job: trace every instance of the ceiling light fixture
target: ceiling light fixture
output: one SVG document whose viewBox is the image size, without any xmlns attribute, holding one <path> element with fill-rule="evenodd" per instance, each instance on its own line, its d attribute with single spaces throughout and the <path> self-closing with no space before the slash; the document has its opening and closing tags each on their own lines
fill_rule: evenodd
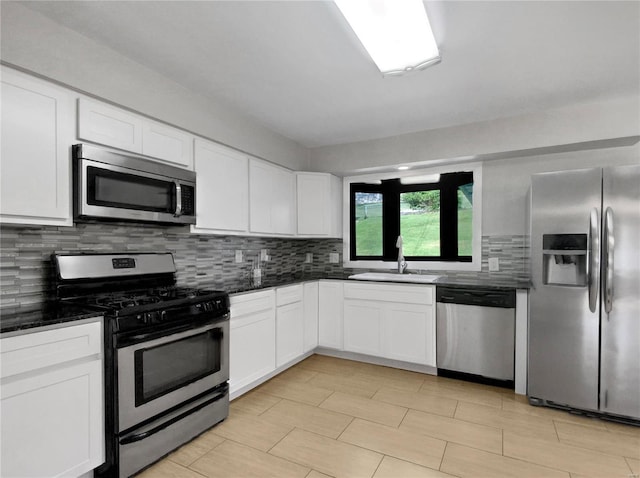
<svg viewBox="0 0 640 478">
<path fill-rule="evenodd" d="M 397 169 L 400 170 L 408 170 L 409 168 L 409 166 L 398 166 Z"/>
<path fill-rule="evenodd" d="M 334 0 L 336 4 L 381 72 L 386 75 L 397 75 L 425 68 L 440 62 L 441 58 L 422 0 Z"/>
</svg>

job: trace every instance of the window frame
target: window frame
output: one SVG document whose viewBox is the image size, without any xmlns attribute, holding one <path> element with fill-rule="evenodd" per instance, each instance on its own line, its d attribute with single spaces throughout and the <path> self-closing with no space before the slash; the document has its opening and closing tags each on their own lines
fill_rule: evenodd
<svg viewBox="0 0 640 478">
<path fill-rule="evenodd" d="M 476 271 L 481 270 L 482 178 L 482 163 L 465 163 L 445 165 L 437 168 L 390 172 L 348 177 L 344 180 L 343 223 L 343 266 L 353 268 L 395 269 L 397 254 L 394 237 L 392 245 L 389 238 L 384 242 L 385 226 L 383 222 L 383 256 L 355 256 L 355 244 L 351 244 L 356 223 L 352 218 L 355 196 L 351 194 L 353 183 L 360 183 L 367 188 L 369 192 L 381 192 L 386 181 L 397 179 L 399 185 L 401 178 L 412 178 L 412 182 L 422 176 L 430 176 L 434 174 L 442 174 L 467 172 L 472 174 L 473 182 L 472 226 L 472 256 L 453 257 L 442 250 L 440 257 L 405 256 L 410 269 L 433 270 L 461 270 Z M 438 183 L 422 182 L 401 185 L 402 192 L 429 190 L 432 184 L 434 189 L 440 189 Z M 457 229 L 457 212 L 450 216 L 450 222 L 454 222 Z M 397 230 L 400 230 L 399 219 L 400 215 L 398 202 L 397 219 L 398 223 Z M 456 194 L 459 186 L 467 182 L 453 185 Z M 389 216 L 383 213 L 383 220 L 389 221 Z M 457 207 L 457 199 L 451 206 Z M 441 246 L 443 241 L 441 236 Z"/>
</svg>

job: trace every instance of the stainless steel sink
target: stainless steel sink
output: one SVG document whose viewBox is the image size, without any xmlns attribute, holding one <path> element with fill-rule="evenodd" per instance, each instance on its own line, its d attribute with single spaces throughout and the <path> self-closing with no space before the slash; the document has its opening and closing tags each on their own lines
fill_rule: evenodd
<svg viewBox="0 0 640 478">
<path fill-rule="evenodd" d="M 350 275 L 348 279 L 352 279 L 368 281 L 388 281 L 395 282 L 418 283 L 433 283 L 442 276 L 438 275 L 433 275 L 409 273 L 400 274 L 395 272 L 384 273 L 372 272 Z"/>
</svg>

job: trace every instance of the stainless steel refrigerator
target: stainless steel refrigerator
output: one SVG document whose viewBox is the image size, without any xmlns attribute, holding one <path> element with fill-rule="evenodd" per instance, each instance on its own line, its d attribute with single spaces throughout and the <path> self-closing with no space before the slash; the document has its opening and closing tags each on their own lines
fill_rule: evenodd
<svg viewBox="0 0 640 478">
<path fill-rule="evenodd" d="M 567 407 L 640 420 L 640 165 L 603 168 L 537 174 L 532 177 L 531 198 L 531 262 L 532 282 L 528 336 L 528 395 L 531 403 Z"/>
</svg>

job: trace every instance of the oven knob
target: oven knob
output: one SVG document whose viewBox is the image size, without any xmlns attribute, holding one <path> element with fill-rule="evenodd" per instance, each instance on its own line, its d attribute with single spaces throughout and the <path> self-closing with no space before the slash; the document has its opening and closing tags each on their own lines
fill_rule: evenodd
<svg viewBox="0 0 640 478">
<path fill-rule="evenodd" d="M 160 311 L 159 321 L 166 321 L 167 319 L 167 312 L 165 310 L 161 310 L 163 311 Z"/>
<path fill-rule="evenodd" d="M 136 320 L 140 322 L 147 323 L 146 317 L 146 313 L 136 314 Z"/>
<path fill-rule="evenodd" d="M 145 314 L 148 320 L 145 322 L 150 324 L 157 321 L 157 312 L 153 311 L 149 312 L 148 312 Z"/>
</svg>

